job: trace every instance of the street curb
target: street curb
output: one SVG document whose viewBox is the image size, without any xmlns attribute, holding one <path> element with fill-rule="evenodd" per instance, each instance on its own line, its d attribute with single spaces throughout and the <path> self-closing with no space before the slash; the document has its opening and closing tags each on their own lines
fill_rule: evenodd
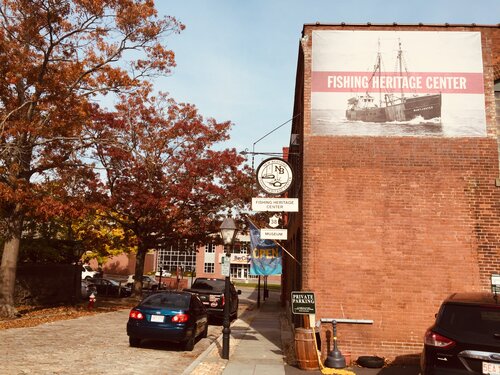
<svg viewBox="0 0 500 375">
<path fill-rule="evenodd" d="M 216 346 L 222 342 L 223 334 L 220 334 L 218 338 L 211 343 L 207 349 L 206 349 L 185 369 L 181 375 L 190 375 L 208 356 L 213 351 Z"/>
</svg>

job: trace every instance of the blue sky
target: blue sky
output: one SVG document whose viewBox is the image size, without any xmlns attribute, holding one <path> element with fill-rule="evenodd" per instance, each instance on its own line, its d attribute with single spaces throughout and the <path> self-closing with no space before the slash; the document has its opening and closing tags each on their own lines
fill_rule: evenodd
<svg viewBox="0 0 500 375">
<path fill-rule="evenodd" d="M 239 151 L 255 149 L 256 152 L 280 152 L 283 146 L 288 146 L 290 134 L 290 122 L 258 142 L 258 140 L 292 118 L 299 40 L 304 23 L 310 23 L 417 23 L 422 22 L 428 24 L 457 23 L 496 24 L 500 22 L 500 0 L 421 0 L 417 1 L 367 0 L 155 0 L 160 14 L 174 16 L 186 25 L 186 29 L 179 35 L 172 35 L 166 39 L 167 46 L 175 52 L 177 65 L 172 75 L 155 81 L 158 90 L 169 92 L 177 101 L 195 104 L 204 117 L 212 117 L 219 121 L 229 120 L 234 124 L 227 147 L 234 147 Z M 266 156 L 256 156 L 256 166 Z"/>
</svg>

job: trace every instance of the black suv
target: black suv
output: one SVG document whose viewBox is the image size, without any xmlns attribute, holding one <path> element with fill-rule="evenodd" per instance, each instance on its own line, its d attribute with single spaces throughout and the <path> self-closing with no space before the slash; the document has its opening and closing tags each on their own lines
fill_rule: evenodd
<svg viewBox="0 0 500 375">
<path fill-rule="evenodd" d="M 184 290 L 198 295 L 200 299 L 205 306 L 208 314 L 210 318 L 223 319 L 224 315 L 224 306 L 226 302 L 224 297 L 225 291 L 225 279 L 207 278 L 196 278 L 190 289 L 186 289 Z M 230 299 L 230 305 L 229 309 L 231 318 L 235 319 L 238 317 L 239 295 L 241 294 L 241 290 L 236 290 L 233 283 L 230 283 L 229 295 Z"/>
<path fill-rule="evenodd" d="M 424 347 L 421 357 L 421 365 L 422 375 L 447 375 L 452 374 L 456 375 L 487 374 L 495 375 L 500 374 L 500 295 L 486 292 L 482 293 L 468 293 L 454 294 L 448 297 L 442 304 L 436 318 L 435 324 L 427 330 L 424 340 Z"/>
</svg>

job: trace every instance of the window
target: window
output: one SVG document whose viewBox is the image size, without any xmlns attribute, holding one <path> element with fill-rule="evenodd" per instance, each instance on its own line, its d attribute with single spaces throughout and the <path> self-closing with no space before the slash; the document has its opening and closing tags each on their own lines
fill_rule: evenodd
<svg viewBox="0 0 500 375">
<path fill-rule="evenodd" d="M 189 307 L 190 300 L 190 296 L 186 294 L 166 293 L 162 293 L 160 294 L 154 294 L 146 299 L 141 303 L 142 306 L 158 308 L 172 307 L 176 308 L 180 308 L 184 309 Z"/>
<path fill-rule="evenodd" d="M 224 291 L 225 287 L 225 280 L 215 279 L 199 278 L 193 283 L 192 288 L 195 289 L 199 289 L 219 292 Z"/>
<path fill-rule="evenodd" d="M 215 253 L 215 245 L 213 244 L 206 244 L 205 247 L 205 253 Z"/>
<path fill-rule="evenodd" d="M 204 263 L 204 272 L 207 273 L 214 273 L 215 271 L 215 264 L 213 263 Z"/>
<path fill-rule="evenodd" d="M 247 242 L 238 242 L 240 243 L 236 243 L 233 248 L 233 253 L 242 254 L 247 254 L 249 253 L 248 248 L 249 250 L 249 243 Z"/>
<path fill-rule="evenodd" d="M 439 326 L 462 340 L 473 340 L 469 342 L 488 344 L 494 343 L 491 333 L 494 332 L 500 321 L 500 310 L 496 307 L 483 306 L 479 304 L 461 305 L 449 304 L 444 304 L 439 321 Z"/>
<path fill-rule="evenodd" d="M 181 266 L 184 270 L 193 269 L 195 268 L 196 260 L 196 251 L 189 252 L 177 250 L 172 247 L 169 248 L 159 249 L 157 253 L 157 265 L 165 270 L 169 271 L 173 271 L 177 269 L 177 266 Z"/>
</svg>

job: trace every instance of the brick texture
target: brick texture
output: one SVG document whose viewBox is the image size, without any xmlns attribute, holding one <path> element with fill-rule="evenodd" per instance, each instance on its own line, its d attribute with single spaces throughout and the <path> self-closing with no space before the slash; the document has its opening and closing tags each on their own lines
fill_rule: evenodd
<svg viewBox="0 0 500 375">
<path fill-rule="evenodd" d="M 300 198 L 300 213 L 289 216 L 289 249 L 302 262 L 301 266 L 287 258 L 285 265 L 285 298 L 291 290 L 310 290 L 316 293 L 317 318 L 373 319 L 372 325 L 338 324 L 339 344 L 355 358 L 360 355 L 378 355 L 393 359 L 414 358 L 420 352 L 425 329 L 431 325 L 440 303 L 449 293 L 461 291 L 489 291 L 491 273 L 500 273 L 500 188 L 495 185 L 499 170 L 497 123 L 493 85 L 499 74 L 500 54 L 500 27 L 434 26 L 377 26 L 377 29 L 479 31 L 482 35 L 487 125 L 487 138 L 352 137 L 316 136 L 310 135 L 310 101 L 311 31 L 321 29 L 369 29 L 375 26 L 306 25 L 303 32 L 310 40 L 302 42 L 297 77 L 295 112 L 304 114 L 294 121 L 292 133 L 300 134 L 300 146 L 290 146 L 291 162 L 299 178 L 290 195 Z M 322 326 L 323 356 L 328 348 L 331 325 Z M 295 324 L 301 321 L 295 316 Z"/>
</svg>

